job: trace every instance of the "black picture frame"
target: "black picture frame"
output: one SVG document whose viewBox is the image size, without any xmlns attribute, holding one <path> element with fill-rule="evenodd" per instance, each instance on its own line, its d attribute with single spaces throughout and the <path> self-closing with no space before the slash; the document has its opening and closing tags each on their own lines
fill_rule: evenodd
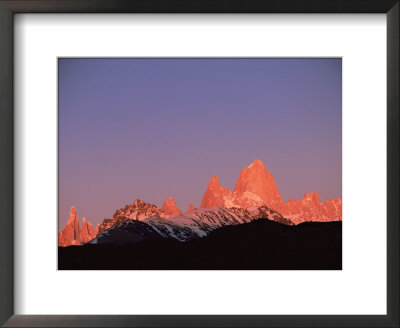
<svg viewBox="0 0 400 328">
<path fill-rule="evenodd" d="M 232 0 L 58 0 L 29 0 L 25 1 L 13 0 L 0 0 L 0 210 L 0 324 L 8 327 L 201 327 L 399 327 L 399 160 L 399 7 L 399 0 Z M 13 22 L 15 13 L 385 13 L 387 17 L 387 315 L 258 315 L 242 316 L 216 315 L 208 316 L 196 315 L 192 316 L 182 315 L 139 315 L 105 315 L 14 315 L 13 278 L 13 192 L 14 171 L 13 118 Z"/>
</svg>

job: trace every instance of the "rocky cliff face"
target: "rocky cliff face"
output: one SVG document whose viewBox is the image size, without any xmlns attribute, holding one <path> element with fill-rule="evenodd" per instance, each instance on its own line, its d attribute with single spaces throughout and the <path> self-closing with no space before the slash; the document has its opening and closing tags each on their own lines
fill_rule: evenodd
<svg viewBox="0 0 400 328">
<path fill-rule="evenodd" d="M 141 221 L 147 218 L 155 216 L 162 218 L 167 218 L 171 215 L 166 214 L 163 209 L 158 209 L 156 205 L 143 202 L 142 200 L 136 199 L 133 204 L 126 205 L 125 207 L 120 209 L 115 212 L 113 216 L 105 219 L 103 221 L 99 226 L 97 230 L 97 236 L 113 226 L 118 225 L 128 220 L 137 220 Z"/>
<path fill-rule="evenodd" d="M 95 233 L 91 224 L 92 223 L 87 223 L 85 218 L 83 218 L 82 223 L 82 228 L 80 228 L 78 217 L 75 208 L 71 207 L 70 211 L 70 215 L 68 220 L 63 230 L 59 232 L 58 237 L 58 242 L 59 246 L 63 246 L 80 245 L 88 242 L 95 237 Z"/>
<path fill-rule="evenodd" d="M 266 206 L 275 210 L 281 213 L 295 223 L 307 221 L 337 221 L 342 219 L 342 204 L 340 199 L 332 199 L 322 203 L 317 192 L 312 192 L 304 195 L 304 197 L 298 200 L 291 199 L 285 204 L 277 187 L 271 172 L 268 172 L 265 166 L 261 160 L 257 159 L 247 167 L 241 170 L 233 191 L 221 186 L 217 177 L 213 176 L 203 197 L 201 204 L 201 208 L 209 208 L 217 206 L 229 208 L 233 207 L 246 208 L 257 206 Z"/>
<path fill-rule="evenodd" d="M 79 223 L 75 208 L 71 207 L 70 211 L 70 215 L 68 220 L 64 228 L 59 234 L 59 242 L 60 246 L 79 245 L 80 245 L 80 230 Z"/>
<path fill-rule="evenodd" d="M 316 192 L 312 192 L 304 195 L 302 199 L 296 200 L 290 199 L 281 210 L 281 212 L 284 216 L 288 218 L 296 224 L 303 222 L 312 221 L 324 222 L 325 221 L 338 221 L 342 220 L 342 202 L 339 198 L 333 199 L 329 199 L 324 202 L 326 203 L 321 202 L 319 196 Z"/>
<path fill-rule="evenodd" d="M 246 168 L 242 169 L 237 180 L 234 191 L 234 197 L 237 204 L 241 207 L 246 208 L 252 206 L 259 206 L 263 205 L 279 210 L 283 204 L 283 200 L 275 183 L 272 173 L 268 172 L 264 164 L 261 160 L 257 159 Z"/>
<path fill-rule="evenodd" d="M 194 210 L 195 208 L 193 204 L 189 204 L 187 211 L 184 213 L 187 214 Z"/>
<path fill-rule="evenodd" d="M 221 186 L 218 178 L 215 174 L 211 179 L 209 183 L 200 206 L 202 208 L 210 208 L 218 206 L 225 207 L 232 207 L 233 203 L 232 202 L 232 192 L 227 188 Z"/>
<path fill-rule="evenodd" d="M 91 222 L 87 223 L 85 218 L 82 219 L 81 236 L 81 242 L 86 243 L 92 240 L 96 235 L 94 231 Z"/>
<path fill-rule="evenodd" d="M 256 159 L 248 167 L 241 170 L 233 192 L 227 188 L 220 186 L 217 176 L 213 176 L 203 197 L 201 208 L 208 208 L 216 206 L 229 207 L 238 207 L 245 208 L 255 206 L 267 206 L 275 209 L 279 209 L 283 206 L 283 201 L 275 182 L 272 173 L 268 172 L 266 168 L 261 160 Z"/>
<path fill-rule="evenodd" d="M 166 215 L 174 216 L 178 215 L 182 214 L 181 213 L 180 209 L 177 206 L 174 199 L 171 197 L 169 197 L 169 198 L 165 200 L 163 204 L 162 209 Z"/>
</svg>

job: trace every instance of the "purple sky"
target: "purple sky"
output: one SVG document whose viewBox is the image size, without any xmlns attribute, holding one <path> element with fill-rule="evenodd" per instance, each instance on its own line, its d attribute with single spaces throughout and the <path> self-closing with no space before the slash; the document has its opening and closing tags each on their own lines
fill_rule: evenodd
<svg viewBox="0 0 400 328">
<path fill-rule="evenodd" d="M 341 197 L 342 72 L 340 59 L 71 59 L 59 59 L 59 221 L 61 230 L 68 218 L 70 206 L 75 205 L 80 221 L 83 216 L 96 225 L 116 211 L 138 198 L 160 206 L 169 195 L 173 197 L 182 211 L 186 211 L 189 203 L 199 206 L 208 183 L 213 174 L 217 174 L 222 185 L 233 189 L 240 170 L 258 157 L 274 175 L 276 183 L 285 201 L 302 197 L 305 192 L 317 191 L 323 201 L 327 198 Z"/>
</svg>

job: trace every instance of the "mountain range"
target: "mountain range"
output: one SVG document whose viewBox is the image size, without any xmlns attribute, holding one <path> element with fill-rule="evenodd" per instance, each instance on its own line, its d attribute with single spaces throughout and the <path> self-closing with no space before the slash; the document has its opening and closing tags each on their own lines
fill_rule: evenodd
<svg viewBox="0 0 400 328">
<path fill-rule="evenodd" d="M 187 241 L 208 235 L 211 231 L 226 226 L 247 223 L 256 219 L 263 218 L 289 226 L 299 224 L 303 222 L 325 222 L 342 220 L 342 201 L 338 198 L 321 201 L 317 192 L 306 193 L 301 199 L 296 200 L 290 199 L 285 203 L 282 198 L 274 180 L 272 173 L 268 172 L 262 160 L 256 159 L 247 167 L 241 170 L 233 191 L 221 185 L 216 174 L 212 177 L 202 199 L 200 208 L 195 208 L 192 203 L 184 214 L 180 210 L 172 197 L 166 199 L 161 208 L 138 199 L 115 212 L 112 217 L 106 218 L 97 226 L 95 231 L 90 223 L 83 218 L 81 227 L 74 207 L 71 208 L 69 219 L 63 230 L 59 232 L 59 246 L 81 245 L 86 244 L 118 243 L 117 240 L 134 242 L 146 239 L 148 235 L 170 238 L 180 241 Z M 126 237 L 129 231 L 132 238 Z"/>
</svg>

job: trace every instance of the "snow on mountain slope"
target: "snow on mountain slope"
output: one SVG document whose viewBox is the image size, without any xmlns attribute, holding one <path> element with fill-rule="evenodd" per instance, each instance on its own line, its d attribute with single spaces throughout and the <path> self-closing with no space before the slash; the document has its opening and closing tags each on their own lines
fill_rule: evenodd
<svg viewBox="0 0 400 328">
<path fill-rule="evenodd" d="M 174 216 L 168 216 L 154 205 L 145 203 L 137 199 L 133 205 L 128 205 L 124 208 L 117 211 L 112 218 L 105 219 L 98 229 L 99 233 L 96 239 L 91 243 L 97 243 L 99 239 L 103 238 L 112 231 L 115 235 L 115 227 L 123 227 L 117 229 L 125 229 L 123 225 L 128 222 L 141 222 L 150 226 L 156 232 L 164 238 L 173 238 L 181 241 L 185 241 L 196 238 L 203 237 L 215 229 L 223 226 L 240 224 L 261 218 L 265 218 L 287 225 L 292 225 L 292 223 L 277 212 L 265 206 L 255 207 L 247 209 L 239 208 L 229 208 L 218 207 L 198 209 L 194 209 L 188 213 Z M 134 226 L 130 226 L 130 231 L 133 231 Z M 144 227 L 137 225 L 141 230 Z M 125 239 L 125 234 L 120 235 Z"/>
<path fill-rule="evenodd" d="M 208 209 L 196 209 L 187 214 L 172 217 L 165 219 L 154 217 L 148 218 L 143 221 L 150 225 L 163 236 L 170 237 L 183 241 L 197 237 L 203 237 L 215 229 L 223 226 L 240 224 L 252 221 L 253 219 L 265 218 L 287 225 L 292 225 L 293 223 L 282 216 L 277 212 L 272 210 L 265 206 L 246 209 L 238 208 L 229 208 L 215 207 Z"/>
<path fill-rule="evenodd" d="M 200 237 L 207 234 L 202 234 L 201 232 L 196 230 L 194 226 L 190 226 L 191 222 L 187 221 L 187 224 L 179 222 L 175 222 L 168 219 L 164 219 L 157 217 L 151 217 L 142 221 L 153 227 L 153 229 L 165 238 L 174 238 L 180 241 L 184 241 Z"/>
</svg>

